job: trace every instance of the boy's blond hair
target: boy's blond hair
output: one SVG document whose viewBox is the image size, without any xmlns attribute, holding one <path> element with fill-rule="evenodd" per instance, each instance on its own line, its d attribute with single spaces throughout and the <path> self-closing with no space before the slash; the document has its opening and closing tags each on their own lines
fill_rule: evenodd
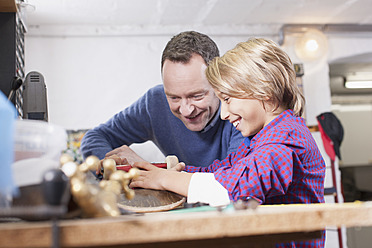
<svg viewBox="0 0 372 248">
<path fill-rule="evenodd" d="M 276 107 L 274 110 L 281 106 L 287 109 L 292 109 L 295 115 L 301 116 L 302 114 L 305 102 L 303 95 L 297 85 L 296 80 L 296 76 L 293 65 L 288 55 L 274 42 L 270 40 L 262 38 L 252 38 L 247 41 L 237 44 L 235 48 L 227 52 L 221 57 L 217 57 L 210 61 L 209 65 L 206 71 L 207 78 L 213 88 L 227 95 L 238 98 L 252 98 L 263 101 L 270 100 Z"/>
</svg>

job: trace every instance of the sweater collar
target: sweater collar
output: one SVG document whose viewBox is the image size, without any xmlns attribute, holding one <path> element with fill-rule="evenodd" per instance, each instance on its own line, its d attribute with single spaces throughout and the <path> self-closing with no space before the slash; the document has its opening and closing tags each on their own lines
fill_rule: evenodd
<svg viewBox="0 0 372 248">
<path fill-rule="evenodd" d="M 204 133 L 205 133 L 209 131 L 211 129 L 216 125 L 220 118 L 221 104 L 220 104 L 218 109 L 215 115 L 209 123 L 204 129 L 199 132 Z"/>
</svg>

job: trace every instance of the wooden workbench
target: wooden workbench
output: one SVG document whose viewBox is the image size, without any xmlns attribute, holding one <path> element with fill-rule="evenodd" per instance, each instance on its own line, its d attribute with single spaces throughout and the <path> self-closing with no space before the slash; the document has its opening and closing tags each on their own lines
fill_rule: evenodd
<svg viewBox="0 0 372 248">
<path fill-rule="evenodd" d="M 320 230 L 330 227 L 372 226 L 372 201 L 363 203 L 327 204 L 295 205 L 261 206 L 254 210 L 243 210 L 235 211 L 232 207 L 225 211 L 187 212 L 174 211 L 141 215 L 125 215 L 114 218 L 102 218 L 71 220 L 64 220 L 59 222 L 60 230 L 60 241 L 61 247 L 185 247 L 205 247 L 209 246 L 218 247 L 227 247 L 233 245 L 237 247 L 253 243 L 259 247 L 272 242 L 286 241 L 296 239 L 308 239 L 320 237 Z M 51 222 L 17 222 L 17 223 L 0 223 L 0 247 L 51 247 Z"/>
</svg>

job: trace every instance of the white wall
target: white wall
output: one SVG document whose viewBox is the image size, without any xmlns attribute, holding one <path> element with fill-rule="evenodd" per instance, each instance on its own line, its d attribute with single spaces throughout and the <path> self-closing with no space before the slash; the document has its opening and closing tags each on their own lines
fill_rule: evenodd
<svg viewBox="0 0 372 248">
<path fill-rule="evenodd" d="M 174 35 L 170 33 L 159 35 L 95 36 L 30 36 L 26 35 L 25 47 L 26 65 L 26 73 L 35 70 L 41 72 L 45 78 L 48 92 L 49 114 L 49 121 L 68 129 L 83 129 L 93 127 L 106 120 L 115 113 L 127 106 L 144 93 L 148 88 L 161 82 L 160 67 L 161 53 L 167 41 Z M 329 85 L 328 62 L 343 57 L 371 51 L 370 39 L 365 39 L 330 37 L 329 42 L 329 52 L 328 56 L 318 61 L 304 62 L 305 74 L 303 78 L 305 96 L 307 101 L 306 112 L 307 121 L 309 125 L 316 125 L 316 115 L 331 109 L 331 102 Z M 214 36 L 212 32 L 210 36 L 217 42 L 222 54 L 239 42 L 246 40 L 249 36 L 238 35 Z M 295 37 L 288 36 L 283 47 L 291 57 L 294 63 L 301 63 L 293 50 Z"/>
<path fill-rule="evenodd" d="M 35 70 L 43 74 L 47 85 L 49 112 L 49 121 L 68 129 L 82 129 L 91 128 L 106 120 L 114 114 L 126 107 L 139 97 L 149 88 L 161 82 L 160 66 L 161 54 L 166 44 L 176 33 L 166 35 L 136 35 L 103 37 L 99 36 L 68 37 L 54 36 L 50 37 L 40 36 L 27 36 L 25 41 L 26 73 Z M 216 37 L 211 35 L 219 46 L 222 54 L 240 41 L 244 41 L 247 37 L 238 36 Z"/>
<path fill-rule="evenodd" d="M 345 131 L 342 143 L 340 149 L 342 160 L 341 166 L 367 166 L 371 167 L 372 159 L 372 153 L 371 155 L 372 147 L 372 104 L 355 104 L 351 105 L 333 105 L 333 111 L 340 120 Z M 369 179 L 367 182 L 372 185 Z"/>
<path fill-rule="evenodd" d="M 44 75 L 48 91 L 49 121 L 62 126 L 67 129 L 84 129 L 93 127 L 106 120 L 114 114 L 127 106 L 135 100 L 149 88 L 161 82 L 160 71 L 160 60 L 161 52 L 168 37 L 50 37 L 46 38 L 40 37 L 26 37 L 25 45 L 26 49 L 26 72 L 34 70 L 38 71 Z"/>
</svg>

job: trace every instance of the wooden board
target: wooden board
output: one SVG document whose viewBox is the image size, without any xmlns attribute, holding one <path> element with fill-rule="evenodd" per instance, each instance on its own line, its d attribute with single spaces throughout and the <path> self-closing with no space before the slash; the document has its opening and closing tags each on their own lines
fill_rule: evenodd
<svg viewBox="0 0 372 248">
<path fill-rule="evenodd" d="M 219 247 L 218 244 L 233 245 L 235 241 L 246 242 L 258 239 L 265 241 L 275 242 L 287 239 L 294 239 L 309 238 L 309 234 L 315 235 L 317 231 L 329 227 L 372 226 L 372 201 L 363 203 L 323 204 L 284 205 L 270 206 L 260 206 L 254 210 L 197 212 L 185 213 L 178 213 L 174 211 L 137 215 L 126 215 L 114 218 L 102 218 L 60 221 L 60 235 L 61 247 L 100 247 L 104 246 L 119 247 L 158 247 L 184 247 L 191 244 L 195 247 L 199 245 Z M 51 247 L 51 222 L 23 222 L 19 223 L 0 223 L 0 247 Z"/>
<path fill-rule="evenodd" d="M 124 194 L 121 194 L 120 199 L 118 203 L 118 207 L 122 209 L 132 211 L 138 213 L 145 213 L 165 211 L 171 210 L 176 208 L 182 205 L 185 201 L 185 197 L 169 191 L 164 191 L 148 189 L 135 189 L 135 196 L 131 201 L 125 198 Z"/>
</svg>

